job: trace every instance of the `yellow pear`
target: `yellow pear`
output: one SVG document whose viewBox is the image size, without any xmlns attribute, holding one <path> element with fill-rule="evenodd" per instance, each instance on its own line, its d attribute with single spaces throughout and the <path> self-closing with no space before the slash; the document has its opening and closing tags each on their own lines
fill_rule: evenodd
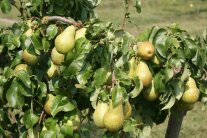
<svg viewBox="0 0 207 138">
<path fill-rule="evenodd" d="M 196 83 L 194 79 L 190 77 L 189 77 L 187 81 L 185 86 L 185 90 L 182 97 L 182 101 L 185 103 L 193 104 L 194 103 L 198 101 L 199 97 L 199 91 L 196 85 Z"/>
<path fill-rule="evenodd" d="M 136 68 L 135 64 L 136 60 L 135 62 L 135 57 L 132 57 L 129 61 L 129 70 L 128 77 L 131 79 L 133 79 L 135 75 L 135 72 Z"/>
<path fill-rule="evenodd" d="M 109 108 L 107 112 L 105 113 L 104 118 L 104 125 L 107 130 L 111 132 L 114 132 L 119 130 L 123 127 L 124 119 L 123 107 L 122 102 L 117 106 L 114 108 L 112 104 L 112 102 L 110 102 Z"/>
<path fill-rule="evenodd" d="M 124 109 L 124 119 L 129 119 L 132 113 L 132 108 L 130 103 L 129 102 L 128 100 L 125 104 Z"/>
<path fill-rule="evenodd" d="M 154 82 L 152 79 L 152 82 L 150 86 L 143 91 L 143 95 L 145 99 L 149 101 L 153 101 L 157 99 L 159 95 L 158 91 L 157 93 L 154 86 Z"/>
<path fill-rule="evenodd" d="M 23 51 L 22 58 L 26 63 L 30 65 L 34 65 L 38 62 L 39 56 L 34 54 L 29 53 L 26 49 Z"/>
<path fill-rule="evenodd" d="M 32 75 L 32 71 L 30 67 L 26 64 L 20 64 L 16 66 L 14 70 L 14 73 L 16 73 L 21 70 L 23 70 L 27 72 L 28 72 L 29 75 Z"/>
<path fill-rule="evenodd" d="M 137 66 L 136 70 L 136 74 L 139 78 L 142 83 L 143 83 L 143 86 L 147 86 L 151 83 L 152 79 L 152 74 L 149 69 L 147 64 L 145 62 L 141 61 L 140 61 Z"/>
<path fill-rule="evenodd" d="M 51 59 L 54 64 L 59 65 L 64 62 L 65 55 L 63 54 L 58 53 L 55 47 L 52 49 L 51 55 Z"/>
<path fill-rule="evenodd" d="M 52 62 L 51 61 L 51 65 L 47 72 L 48 77 L 51 78 L 56 76 L 59 75 L 59 67 Z"/>
<path fill-rule="evenodd" d="M 74 26 L 70 26 L 68 27 L 60 34 L 55 38 L 55 47 L 58 52 L 62 54 L 66 54 L 67 53 L 73 49 L 75 44 L 75 28 Z"/>
<path fill-rule="evenodd" d="M 143 42 L 138 43 L 137 55 L 141 57 L 142 59 L 147 60 L 151 59 L 154 55 L 155 54 L 155 50 L 153 45 L 151 45 L 153 44 L 147 41 Z"/>
<path fill-rule="evenodd" d="M 86 28 L 82 28 L 78 30 L 77 29 L 75 36 L 75 40 L 79 39 L 80 38 L 85 38 L 85 34 L 87 29 Z"/>
<path fill-rule="evenodd" d="M 48 94 L 47 97 L 47 99 L 44 105 L 44 109 L 47 114 L 51 114 L 51 111 L 52 105 L 55 101 L 54 102 L 55 96 L 51 94 Z"/>
<path fill-rule="evenodd" d="M 100 101 L 99 101 L 93 114 L 93 119 L 96 126 L 100 128 L 104 128 L 104 121 L 103 121 L 105 113 L 106 113 L 109 107 L 107 103 Z"/>
</svg>

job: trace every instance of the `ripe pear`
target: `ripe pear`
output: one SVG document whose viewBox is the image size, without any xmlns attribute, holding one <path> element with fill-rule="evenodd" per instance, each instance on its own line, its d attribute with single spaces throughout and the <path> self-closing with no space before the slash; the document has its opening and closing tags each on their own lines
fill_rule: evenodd
<svg viewBox="0 0 207 138">
<path fill-rule="evenodd" d="M 194 103 L 198 101 L 199 97 L 199 89 L 197 88 L 195 80 L 193 78 L 189 77 L 187 81 L 185 86 L 185 90 L 182 97 L 182 101 L 185 103 L 193 104 Z"/>
<path fill-rule="evenodd" d="M 55 96 L 51 94 L 48 94 L 47 97 L 47 99 L 44 105 L 44 109 L 46 113 L 51 115 L 51 111 L 52 105 L 55 101 L 54 102 Z"/>
<path fill-rule="evenodd" d="M 155 49 L 153 45 L 151 45 L 153 44 L 147 41 L 143 42 L 138 43 L 137 55 L 141 57 L 142 59 L 147 60 L 151 59 L 154 55 L 155 53 Z"/>
<path fill-rule="evenodd" d="M 93 119 L 96 126 L 100 128 L 104 128 L 104 116 L 106 112 L 107 112 L 109 107 L 107 103 L 100 101 L 99 101 L 93 114 Z"/>
<path fill-rule="evenodd" d="M 55 47 L 52 49 L 51 55 L 51 59 L 54 64 L 59 65 L 64 62 L 65 55 L 63 54 L 58 53 Z"/>
<path fill-rule="evenodd" d="M 29 75 L 32 75 L 32 71 L 30 67 L 26 64 L 20 64 L 16 66 L 14 70 L 14 73 L 16 73 L 21 70 L 23 70 L 27 72 L 28 72 Z"/>
<path fill-rule="evenodd" d="M 124 119 L 129 119 L 132 113 L 132 108 L 130 103 L 129 102 L 128 100 L 125 104 L 124 109 Z"/>
<path fill-rule="evenodd" d="M 122 102 L 116 107 L 114 108 L 112 104 L 112 102 L 110 102 L 109 108 L 107 112 L 105 113 L 104 118 L 104 125 L 107 130 L 111 132 L 114 132 L 119 130 L 123 127 L 124 119 L 123 107 Z"/>
<path fill-rule="evenodd" d="M 136 71 L 136 75 L 138 76 L 140 80 L 143 84 L 143 86 L 148 86 L 151 82 L 153 78 L 152 79 L 152 74 L 149 69 L 147 64 L 145 62 L 141 61 L 140 61 L 137 66 Z"/>
<path fill-rule="evenodd" d="M 131 79 L 133 79 L 135 75 L 135 72 L 136 68 L 135 64 L 136 60 L 135 62 L 135 57 L 132 57 L 129 61 L 129 70 L 128 77 Z"/>
<path fill-rule="evenodd" d="M 51 78 L 56 76 L 59 75 L 59 67 L 52 62 L 51 61 L 51 65 L 47 72 L 48 77 Z"/>
<path fill-rule="evenodd" d="M 143 95 L 145 99 L 149 101 L 153 101 L 157 99 L 159 95 L 158 91 L 157 93 L 154 86 L 154 82 L 152 79 L 152 82 L 150 86 L 143 91 Z"/>
<path fill-rule="evenodd" d="M 73 49 L 75 44 L 75 28 L 74 26 L 70 26 L 68 27 L 60 34 L 55 38 L 55 47 L 58 52 L 62 54 L 66 54 L 67 53 Z"/>
<path fill-rule="evenodd" d="M 85 38 L 86 30 L 88 29 L 84 28 L 80 28 L 82 29 L 77 30 L 75 36 L 75 40 L 76 40 L 80 38 Z"/>
<path fill-rule="evenodd" d="M 26 49 L 23 51 L 22 58 L 26 63 L 30 65 L 34 65 L 38 62 L 39 56 L 34 54 L 29 53 Z"/>
</svg>

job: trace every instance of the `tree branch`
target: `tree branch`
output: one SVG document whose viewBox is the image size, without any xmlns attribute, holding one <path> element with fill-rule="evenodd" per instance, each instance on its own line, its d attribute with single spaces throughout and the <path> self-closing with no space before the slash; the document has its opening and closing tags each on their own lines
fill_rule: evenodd
<svg viewBox="0 0 207 138">
<path fill-rule="evenodd" d="M 82 26 L 82 24 L 71 19 L 69 19 L 64 17 L 58 16 L 46 16 L 42 18 L 42 23 L 45 24 L 46 24 L 51 21 L 61 21 L 75 26 L 79 28 L 83 27 Z"/>
</svg>

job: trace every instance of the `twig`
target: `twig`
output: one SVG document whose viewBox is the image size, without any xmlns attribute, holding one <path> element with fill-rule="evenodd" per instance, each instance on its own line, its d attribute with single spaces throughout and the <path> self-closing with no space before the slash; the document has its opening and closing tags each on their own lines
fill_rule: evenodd
<svg viewBox="0 0 207 138">
<path fill-rule="evenodd" d="M 45 24 L 46 24 L 51 21 L 61 21 L 75 26 L 79 28 L 83 27 L 82 26 L 82 24 L 71 19 L 69 19 L 64 17 L 58 16 L 46 16 L 42 18 L 42 23 Z"/>
<path fill-rule="evenodd" d="M 44 110 L 43 110 L 39 118 L 39 122 L 37 123 L 41 124 L 41 122 L 43 119 L 45 115 L 44 112 Z"/>
<path fill-rule="evenodd" d="M 131 0 L 127 0 L 126 2 L 125 11 L 124 19 L 123 20 L 121 29 L 122 28 L 123 30 L 126 24 L 126 18 L 127 20 L 129 13 L 129 9 L 131 8 L 129 8 L 131 4 Z"/>
</svg>

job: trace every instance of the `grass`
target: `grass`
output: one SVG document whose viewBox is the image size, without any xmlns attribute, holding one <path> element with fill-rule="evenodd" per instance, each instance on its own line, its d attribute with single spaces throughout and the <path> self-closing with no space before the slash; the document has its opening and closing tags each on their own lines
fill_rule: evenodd
<svg viewBox="0 0 207 138">
<path fill-rule="evenodd" d="M 207 0 L 142 0 L 142 14 L 137 14 L 134 8 L 129 9 L 131 13 L 130 16 L 133 23 L 129 23 L 126 26 L 126 30 L 137 36 L 141 31 L 142 31 L 153 26 L 158 25 L 162 27 L 174 23 L 178 23 L 181 27 L 185 29 L 192 34 L 195 35 L 201 34 L 207 27 Z M 207 131 L 206 127 L 207 119 L 206 114 L 207 116 L 207 111 L 201 111 L 202 105 L 198 102 L 192 111 L 189 111 L 184 119 L 182 127 L 180 134 L 180 138 L 203 138 L 207 137 Z M 103 21 L 107 22 L 109 21 L 113 23 L 116 28 L 120 27 L 123 21 L 124 13 L 123 0 L 102 0 L 101 4 L 96 10 L 99 16 Z M 152 131 L 151 138 L 163 138 L 166 130 L 168 118 L 163 124 L 153 127 Z M 17 19 L 18 12 L 14 9 L 9 15 L 5 15 L 0 12 L 0 18 Z M 0 22 L 0 26 L 7 26 L 10 24 Z"/>
</svg>

